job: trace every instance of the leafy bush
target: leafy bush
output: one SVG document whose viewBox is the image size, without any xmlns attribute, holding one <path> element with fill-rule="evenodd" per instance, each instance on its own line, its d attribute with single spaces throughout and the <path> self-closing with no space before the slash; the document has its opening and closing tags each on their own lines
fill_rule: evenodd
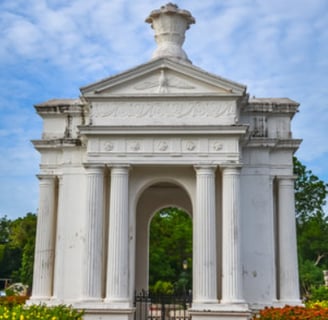
<svg viewBox="0 0 328 320">
<path fill-rule="evenodd" d="M 321 286 L 317 288 L 312 288 L 311 293 L 310 300 L 313 301 L 328 301 L 328 287 L 324 286 Z"/>
<path fill-rule="evenodd" d="M 167 281 L 162 281 L 160 280 L 156 282 L 155 285 L 149 287 L 152 294 L 161 294 L 168 295 L 173 294 L 174 290 L 173 284 L 172 283 Z"/>
<path fill-rule="evenodd" d="M 306 307 L 311 308 L 321 307 L 324 308 L 328 308 L 328 300 L 324 300 L 326 301 L 310 301 L 306 302 Z"/>
<path fill-rule="evenodd" d="M 253 317 L 253 320 L 309 320 L 307 319 L 316 320 L 328 320 L 328 309 L 314 304 L 313 308 L 308 308 L 300 306 L 286 306 L 283 308 L 266 308 L 262 310 L 258 314 Z"/>
<path fill-rule="evenodd" d="M 11 307 L 3 305 L 0 305 L 0 320 L 4 319 L 17 320 L 37 319 L 48 320 L 82 320 L 83 312 L 75 310 L 70 307 L 62 305 L 53 307 L 48 307 L 44 305 L 31 305 L 33 306 L 17 305 Z"/>
</svg>

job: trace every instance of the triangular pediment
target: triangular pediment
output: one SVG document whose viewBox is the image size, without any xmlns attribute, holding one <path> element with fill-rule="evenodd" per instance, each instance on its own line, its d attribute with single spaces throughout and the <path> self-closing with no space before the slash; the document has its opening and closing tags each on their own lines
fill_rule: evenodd
<svg viewBox="0 0 328 320">
<path fill-rule="evenodd" d="M 201 94 L 229 96 L 240 96 L 245 93 L 246 87 L 242 85 L 206 72 L 205 71 L 190 64 L 163 58 L 142 65 L 135 68 L 84 87 L 80 89 L 83 95 L 90 98 L 95 97 L 124 96 L 172 95 L 197 95 Z"/>
</svg>

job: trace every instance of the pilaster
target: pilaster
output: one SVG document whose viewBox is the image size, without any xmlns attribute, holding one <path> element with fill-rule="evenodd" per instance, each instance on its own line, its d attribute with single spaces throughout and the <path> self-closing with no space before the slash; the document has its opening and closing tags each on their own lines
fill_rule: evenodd
<svg viewBox="0 0 328 320">
<path fill-rule="evenodd" d="M 196 208 L 193 219 L 193 305 L 193 309 L 197 309 L 197 305 L 217 304 L 217 282 L 216 233 L 216 221 L 215 198 L 215 174 L 216 166 L 195 166 L 196 174 Z"/>
<path fill-rule="evenodd" d="M 101 301 L 102 297 L 103 269 L 103 262 L 102 258 L 104 253 L 103 234 L 104 210 L 104 166 L 86 166 L 87 189 L 86 198 L 86 235 L 84 264 L 83 267 L 83 276 L 82 299 L 85 301 Z"/>
<path fill-rule="evenodd" d="M 242 276 L 241 253 L 241 242 L 240 209 L 240 166 L 227 166 L 222 168 L 222 203 L 223 201 L 222 210 L 222 298 L 221 303 L 233 304 L 238 303 L 244 303 L 243 297 Z"/>
<path fill-rule="evenodd" d="M 52 297 L 53 285 L 54 264 L 55 248 L 56 218 L 57 201 L 56 188 L 56 176 L 52 175 L 38 175 L 39 180 L 40 196 L 37 220 L 37 229 L 35 255 L 33 285 L 33 291 L 31 299 L 41 301 L 48 300 Z"/>
<path fill-rule="evenodd" d="M 64 194 L 64 178 L 61 174 L 58 178 L 58 197 L 57 220 L 57 229 L 55 235 L 56 246 L 55 247 L 54 275 L 53 293 L 52 300 L 56 303 L 62 303 L 63 285 L 62 276 L 64 272 L 64 259 L 63 255 L 64 251 L 64 230 L 65 220 L 63 208 Z"/>
<path fill-rule="evenodd" d="M 294 184 L 295 176 L 278 176 L 278 225 L 279 269 L 279 302 L 285 304 L 301 304 L 299 287 L 298 270 L 297 250 L 296 231 Z"/>
<path fill-rule="evenodd" d="M 124 165 L 120 166 L 118 165 L 111 168 L 110 195 L 109 229 L 108 250 L 106 298 L 105 302 L 117 308 L 129 307 L 129 263 L 129 240 L 128 230 L 129 228 L 129 166 Z"/>
</svg>

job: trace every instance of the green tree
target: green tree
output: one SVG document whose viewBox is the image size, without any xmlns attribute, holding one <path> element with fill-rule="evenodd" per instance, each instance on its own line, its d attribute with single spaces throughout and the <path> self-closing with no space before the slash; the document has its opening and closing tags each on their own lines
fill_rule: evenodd
<svg viewBox="0 0 328 320">
<path fill-rule="evenodd" d="M 37 216 L 29 212 L 25 217 L 16 219 L 12 224 L 11 228 L 10 239 L 10 243 L 13 249 L 21 249 L 20 256 L 21 256 L 20 263 L 18 270 L 13 271 L 12 275 L 15 280 L 29 285 L 31 288 L 33 275 L 34 253 L 35 246 L 36 228 Z"/>
<path fill-rule="evenodd" d="M 15 282 L 22 282 L 31 286 L 32 284 L 33 269 L 36 226 L 36 214 L 29 213 L 24 217 L 11 221 L 5 217 L 0 219 L 0 278 L 10 278 Z"/>
<path fill-rule="evenodd" d="M 324 206 L 326 203 L 326 199 L 328 192 L 328 184 L 321 180 L 309 170 L 294 156 L 293 162 L 294 168 L 294 173 L 297 177 L 295 184 L 295 193 L 296 215 L 299 223 L 307 220 L 314 216 L 319 214 L 324 215 Z"/>
<path fill-rule="evenodd" d="M 149 271 L 149 282 L 150 288 L 155 288 L 156 283 L 159 281 L 173 284 L 175 287 L 179 285 L 182 277 L 186 277 L 186 285 L 189 289 L 191 286 L 192 262 L 191 264 L 192 252 L 192 221 L 188 214 L 177 208 L 166 208 L 155 214 L 150 225 L 150 236 L 149 259 L 150 270 Z M 182 265 L 184 261 L 188 263 L 188 268 L 184 271 Z"/>
<path fill-rule="evenodd" d="M 322 270 L 328 267 L 328 218 L 324 212 L 324 206 L 326 203 L 326 199 L 328 192 L 328 185 L 320 179 L 309 170 L 295 157 L 294 160 L 294 172 L 297 176 L 295 183 L 295 195 L 297 230 L 299 266 L 301 290 L 304 295 L 309 295 L 312 287 L 321 284 L 323 281 Z"/>
</svg>

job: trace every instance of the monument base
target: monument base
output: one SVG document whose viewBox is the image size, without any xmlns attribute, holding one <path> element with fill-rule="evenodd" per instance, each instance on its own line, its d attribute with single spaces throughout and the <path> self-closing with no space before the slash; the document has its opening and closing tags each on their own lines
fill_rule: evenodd
<svg viewBox="0 0 328 320">
<path fill-rule="evenodd" d="M 250 320 L 253 314 L 249 311 L 243 311 L 245 312 L 239 311 L 189 311 L 190 315 L 191 315 L 193 320 L 245 320 Z"/>
<path fill-rule="evenodd" d="M 199 306 L 194 306 L 189 310 L 189 314 L 191 315 L 193 320 L 233 320 L 248 320 L 252 318 L 252 313 L 249 309 L 247 304 L 243 303 L 241 304 L 217 304 L 209 306 L 206 308 L 199 308 Z"/>
<path fill-rule="evenodd" d="M 98 309 L 85 309 L 85 313 L 83 317 L 83 320 L 133 320 L 134 318 L 134 309 L 100 309 L 96 308 Z"/>
</svg>

